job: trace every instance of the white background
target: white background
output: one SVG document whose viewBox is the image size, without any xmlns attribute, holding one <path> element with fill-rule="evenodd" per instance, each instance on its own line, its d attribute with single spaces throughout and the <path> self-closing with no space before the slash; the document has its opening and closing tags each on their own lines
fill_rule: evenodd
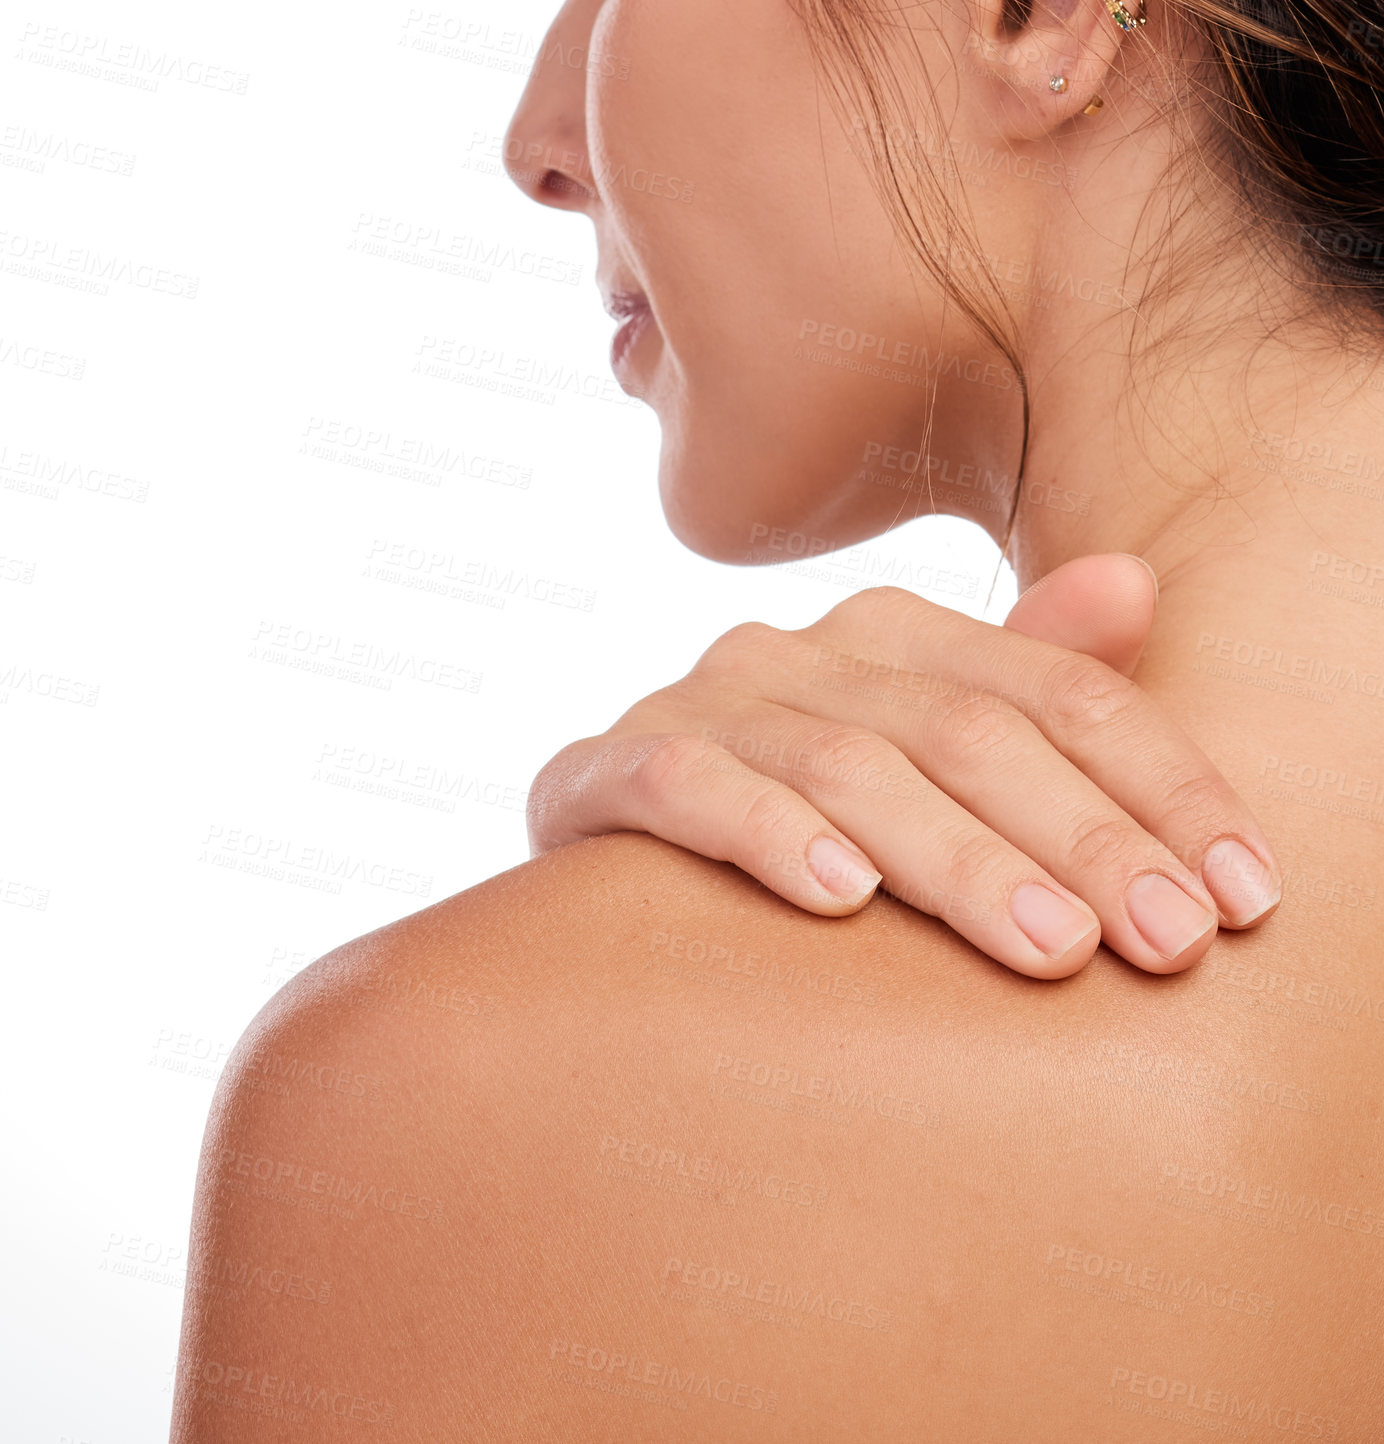
<svg viewBox="0 0 1384 1444">
<path fill-rule="evenodd" d="M 5 825 L 0 831 L 0 956 L 4 966 L 5 1174 L 4 1436 L 18 1440 L 105 1444 L 166 1438 L 196 1157 L 217 1072 L 248 1020 L 291 973 L 335 945 L 525 861 L 524 792 L 537 769 L 567 741 L 603 730 L 636 699 L 683 674 L 716 636 L 743 619 L 802 627 L 858 586 L 899 580 L 895 560 L 974 574 L 979 616 L 998 556 L 979 530 L 953 521 L 918 521 L 870 545 L 867 562 L 809 578 L 798 564 L 743 570 L 693 556 L 666 531 L 656 493 L 657 421 L 610 378 L 590 224 L 529 203 L 500 172 L 500 140 L 557 0 L 462 0 L 447 11 L 383 3 L 34 5 L 4 19 L 0 98 L 0 703 Z M 464 359 L 444 380 L 414 367 L 448 343 Z M 508 378 L 542 369 L 539 401 L 501 394 Z M 1001 620 L 1015 596 L 1007 567 L 986 616 Z M 339 676 L 288 664 L 327 657 L 360 664 Z M 471 275 L 438 270 L 458 253 Z M 383 255 L 362 246 L 383 229 Z"/>
</svg>

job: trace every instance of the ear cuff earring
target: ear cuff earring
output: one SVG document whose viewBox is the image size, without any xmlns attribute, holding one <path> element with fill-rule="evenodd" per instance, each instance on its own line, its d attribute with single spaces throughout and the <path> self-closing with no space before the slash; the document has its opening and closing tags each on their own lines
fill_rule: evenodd
<svg viewBox="0 0 1384 1444">
<path fill-rule="evenodd" d="M 1106 0 L 1107 8 L 1115 22 L 1122 30 L 1128 32 L 1146 23 L 1146 17 L 1141 13 L 1136 17 L 1125 4 L 1123 0 Z M 1143 0 L 1139 0 L 1140 10 L 1144 10 Z"/>
<path fill-rule="evenodd" d="M 1106 0 L 1107 9 L 1122 31 L 1129 32 L 1146 23 L 1146 17 L 1142 12 L 1145 7 L 1145 0 L 1137 0 L 1141 13 L 1136 17 L 1122 0 Z M 1052 92 L 1060 94 L 1068 90 L 1068 81 L 1063 75 L 1055 75 L 1050 78 L 1049 87 Z M 1102 98 L 1097 95 L 1084 107 L 1082 113 L 1088 116 L 1098 113 L 1104 104 Z"/>
</svg>

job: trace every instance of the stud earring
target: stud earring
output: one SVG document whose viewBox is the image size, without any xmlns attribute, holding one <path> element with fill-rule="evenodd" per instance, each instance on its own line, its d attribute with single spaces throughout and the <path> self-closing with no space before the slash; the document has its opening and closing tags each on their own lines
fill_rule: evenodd
<svg viewBox="0 0 1384 1444">
<path fill-rule="evenodd" d="M 1049 83 L 1050 90 L 1056 93 L 1062 93 L 1066 91 L 1068 87 L 1068 83 L 1065 76 L 1057 75 L 1050 78 Z"/>
<path fill-rule="evenodd" d="M 1136 18 L 1127 7 L 1123 0 L 1106 0 L 1107 8 L 1115 22 L 1122 30 L 1128 32 L 1146 23 L 1146 18 L 1142 13 Z M 1143 0 L 1140 0 L 1140 9 L 1143 10 Z"/>
</svg>

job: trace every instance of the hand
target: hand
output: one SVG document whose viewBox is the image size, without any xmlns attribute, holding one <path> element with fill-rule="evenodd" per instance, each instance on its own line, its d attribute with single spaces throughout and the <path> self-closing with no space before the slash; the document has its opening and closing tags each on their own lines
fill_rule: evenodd
<svg viewBox="0 0 1384 1444">
<path fill-rule="evenodd" d="M 1071 560 L 1024 592 L 1001 629 L 888 586 L 855 593 L 806 629 L 785 632 L 757 622 L 738 625 L 712 645 L 685 678 L 632 706 L 606 733 L 569 744 L 543 767 L 529 793 L 528 824 L 533 855 L 582 837 L 620 830 L 646 831 L 711 858 L 731 861 L 785 899 L 819 915 L 840 916 L 861 908 L 877 886 L 945 922 L 993 958 L 1030 977 L 1063 978 L 1083 967 L 1100 942 L 1147 972 L 1175 973 L 1202 957 L 1221 925 L 1244 928 L 1266 919 L 1279 901 L 1281 880 L 1267 840 L 1249 810 L 1200 749 L 1129 679 L 1148 636 L 1158 597 L 1153 572 L 1136 557 L 1110 553 Z"/>
</svg>

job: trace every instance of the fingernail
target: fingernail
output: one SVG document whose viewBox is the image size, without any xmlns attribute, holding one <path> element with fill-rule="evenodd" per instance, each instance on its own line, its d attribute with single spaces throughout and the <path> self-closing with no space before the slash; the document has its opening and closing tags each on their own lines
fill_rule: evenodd
<svg viewBox="0 0 1384 1444">
<path fill-rule="evenodd" d="M 1151 564 L 1142 557 L 1131 553 L 1125 553 L 1120 555 L 1125 555 L 1139 562 L 1148 572 L 1153 581 L 1156 601 L 1158 596 L 1158 577 Z"/>
<path fill-rule="evenodd" d="M 1010 898 L 1010 914 L 1031 942 L 1051 959 L 1059 958 L 1090 933 L 1098 924 L 1066 899 L 1043 885 L 1032 883 L 1018 887 Z"/>
<path fill-rule="evenodd" d="M 1217 918 L 1172 880 L 1160 874 L 1146 874 L 1136 879 L 1127 890 L 1126 901 L 1129 913 L 1136 927 L 1147 943 L 1166 961 L 1176 958 L 1217 926 Z"/>
<path fill-rule="evenodd" d="M 1234 839 L 1225 839 L 1214 844 L 1203 862 L 1202 879 L 1229 923 L 1238 926 L 1246 926 L 1280 901 L 1281 889 L 1272 882 L 1271 871 L 1254 853 Z"/>
<path fill-rule="evenodd" d="M 824 835 L 814 840 L 808 849 L 807 859 L 810 870 L 825 889 L 840 900 L 849 903 L 861 902 L 878 885 L 882 875 L 871 868 L 862 854 L 849 850 L 834 839 Z"/>
</svg>

